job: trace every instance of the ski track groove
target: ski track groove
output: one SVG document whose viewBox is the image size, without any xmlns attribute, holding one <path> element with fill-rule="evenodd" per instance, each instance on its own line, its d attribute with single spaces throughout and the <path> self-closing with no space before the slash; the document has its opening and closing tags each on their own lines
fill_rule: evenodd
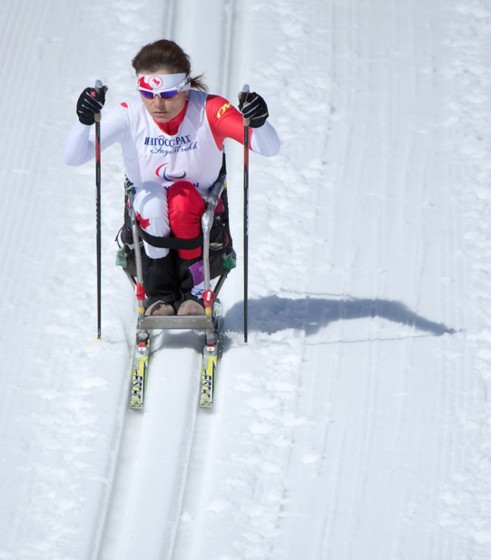
<svg viewBox="0 0 491 560">
<path fill-rule="evenodd" d="M 156 531 L 146 543 L 146 558 L 163 558 L 172 547 L 175 533 L 176 518 L 182 498 L 182 490 L 187 471 L 189 455 L 195 426 L 198 393 L 197 376 L 199 365 L 198 354 L 192 351 L 192 347 L 184 347 L 181 359 L 173 363 L 165 362 L 157 352 L 152 355 L 147 391 L 146 409 L 143 414 L 129 410 L 126 404 L 123 440 L 120 447 L 119 458 L 109 518 L 109 529 L 105 533 L 105 539 L 119 544 L 118 558 L 130 558 L 136 553 L 145 551 L 138 543 L 128 542 L 128 529 L 155 526 Z M 162 496 L 160 515 L 146 504 L 146 490 L 151 488 Z M 172 460 L 176 462 L 175 478 L 161 481 L 162 466 Z M 171 379 L 188 371 L 186 384 L 174 389 Z M 113 558 L 110 542 L 101 558 Z M 174 427 L 181 427 L 171 438 Z M 164 447 L 162 440 L 169 440 Z M 157 434 L 163 429 L 164 436 Z M 168 406 L 175 401 L 175 407 Z M 161 518 L 161 523 L 155 524 Z"/>
</svg>

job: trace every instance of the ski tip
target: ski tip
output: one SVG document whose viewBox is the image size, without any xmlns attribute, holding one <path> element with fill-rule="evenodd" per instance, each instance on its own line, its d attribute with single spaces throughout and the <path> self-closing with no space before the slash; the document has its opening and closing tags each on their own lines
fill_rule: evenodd
<svg viewBox="0 0 491 560">
<path fill-rule="evenodd" d="M 143 406 L 143 403 L 140 397 L 132 397 L 130 403 L 130 409 L 135 410 L 142 410 Z"/>
</svg>

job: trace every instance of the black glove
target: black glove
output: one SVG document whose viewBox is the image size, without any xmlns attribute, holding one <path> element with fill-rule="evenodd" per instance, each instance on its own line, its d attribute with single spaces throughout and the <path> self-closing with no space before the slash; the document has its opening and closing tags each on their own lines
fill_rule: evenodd
<svg viewBox="0 0 491 560">
<path fill-rule="evenodd" d="M 240 97 L 239 109 L 245 118 L 249 120 L 250 126 L 253 128 L 259 128 L 265 123 L 269 115 L 267 105 L 264 99 L 259 94 L 252 92 Z"/>
<path fill-rule="evenodd" d="M 105 86 L 101 88 L 88 87 L 83 91 L 78 100 L 76 111 L 80 122 L 86 125 L 92 125 L 95 121 L 94 115 L 100 112 L 105 102 L 105 93 L 107 88 Z"/>
</svg>

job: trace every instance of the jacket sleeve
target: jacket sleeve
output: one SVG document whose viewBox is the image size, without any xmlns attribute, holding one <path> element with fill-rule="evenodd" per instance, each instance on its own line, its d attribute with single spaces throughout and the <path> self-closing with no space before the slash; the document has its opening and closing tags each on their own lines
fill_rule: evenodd
<svg viewBox="0 0 491 560">
<path fill-rule="evenodd" d="M 250 144 L 253 151 L 268 157 L 278 154 L 280 149 L 280 143 L 279 138 L 275 129 L 267 120 L 262 127 L 251 129 L 252 133 L 252 138 Z"/>
<path fill-rule="evenodd" d="M 89 161 L 95 157 L 95 125 L 88 126 L 76 121 L 69 132 L 65 143 L 64 152 L 64 160 L 67 165 L 76 166 L 81 165 Z M 128 127 L 128 110 L 121 106 L 103 114 L 103 118 L 101 122 L 101 148 L 102 150 L 115 143 L 122 140 Z"/>
</svg>

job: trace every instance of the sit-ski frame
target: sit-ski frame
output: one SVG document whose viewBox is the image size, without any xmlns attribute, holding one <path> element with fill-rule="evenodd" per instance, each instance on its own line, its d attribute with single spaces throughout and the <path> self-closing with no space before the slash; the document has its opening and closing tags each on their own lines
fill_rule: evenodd
<svg viewBox="0 0 491 560">
<path fill-rule="evenodd" d="M 203 239 L 203 259 L 204 285 L 203 300 L 205 311 L 205 315 L 187 316 L 146 316 L 144 303 L 145 293 L 143 286 L 143 276 L 142 257 L 138 224 L 133 206 L 134 192 L 133 188 L 128 190 L 129 213 L 135 253 L 136 279 L 127 274 L 134 288 L 137 300 L 138 316 L 137 330 L 193 329 L 206 331 L 206 344 L 214 344 L 216 340 L 216 318 L 215 307 L 219 305 L 216 298 L 225 280 L 227 273 L 220 276 L 213 289 L 211 284 L 210 261 L 210 235 L 215 215 L 215 210 L 225 185 L 226 175 L 222 172 L 211 188 L 205 201 L 206 209 L 201 219 L 201 224 Z"/>
</svg>

